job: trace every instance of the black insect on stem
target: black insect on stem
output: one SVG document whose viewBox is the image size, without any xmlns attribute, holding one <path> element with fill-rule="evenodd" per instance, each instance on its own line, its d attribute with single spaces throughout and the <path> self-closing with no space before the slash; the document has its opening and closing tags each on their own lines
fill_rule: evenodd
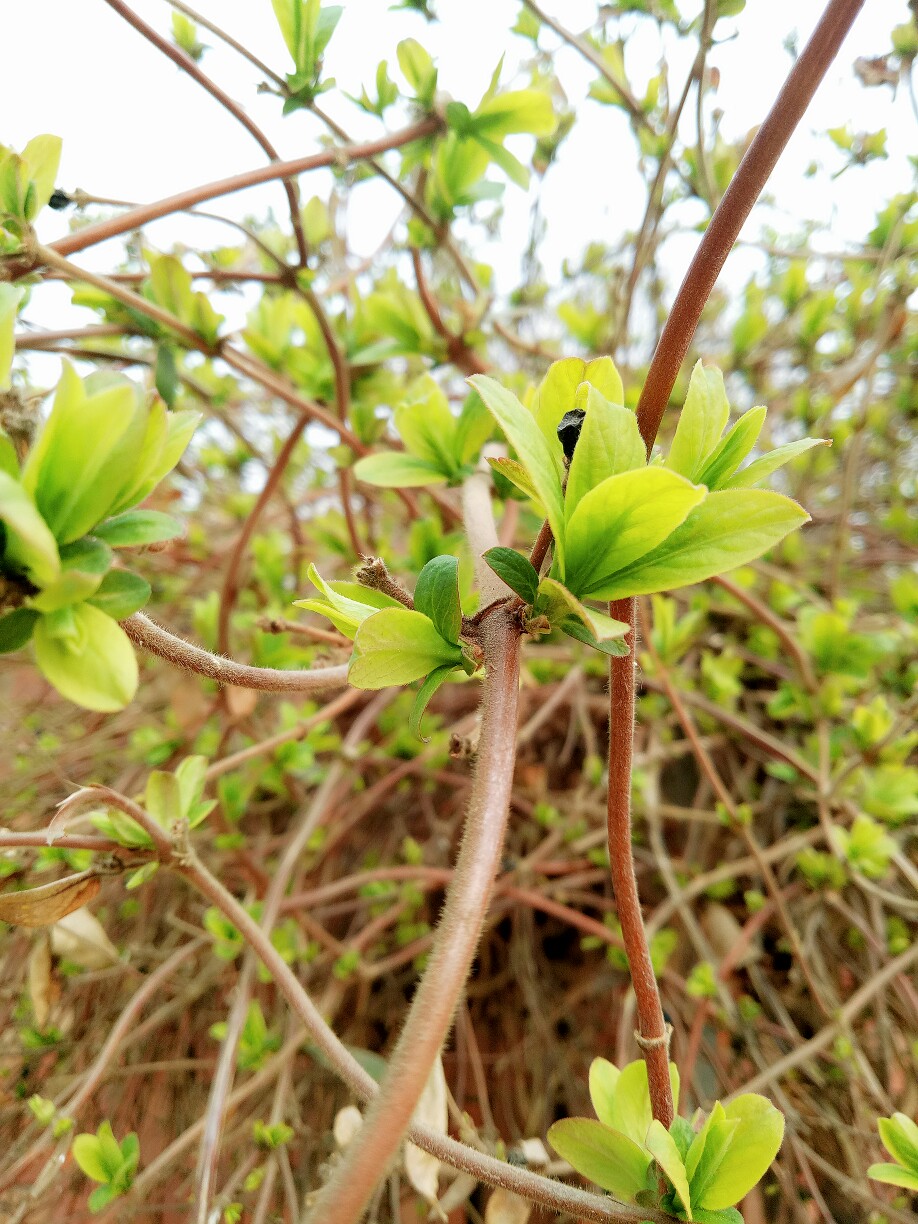
<svg viewBox="0 0 918 1224">
<path fill-rule="evenodd" d="M 561 443 L 565 457 L 568 463 L 572 460 L 575 447 L 579 438 L 585 416 L 585 409 L 572 409 L 563 416 L 557 428 L 557 435 Z"/>
</svg>

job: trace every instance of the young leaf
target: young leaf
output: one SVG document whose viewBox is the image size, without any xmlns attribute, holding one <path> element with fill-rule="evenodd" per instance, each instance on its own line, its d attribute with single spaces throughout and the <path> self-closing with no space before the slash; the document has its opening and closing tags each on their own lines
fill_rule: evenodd
<svg viewBox="0 0 918 1224">
<path fill-rule="evenodd" d="M 425 679 L 418 692 L 409 717 L 409 728 L 416 737 L 424 742 L 429 742 L 429 737 L 422 736 L 421 729 L 421 720 L 428 704 L 440 686 L 449 679 L 455 668 L 449 665 L 434 669 Z"/>
<path fill-rule="evenodd" d="M 594 1120 L 572 1118 L 556 1122 L 548 1130 L 547 1137 L 553 1148 L 580 1173 L 604 1189 L 610 1191 L 627 1202 L 631 1202 L 646 1188 L 650 1157 L 644 1149 L 627 1136 Z"/>
<path fill-rule="evenodd" d="M 595 594 L 596 598 L 613 599 L 675 588 L 697 582 L 745 564 L 761 555 L 791 531 L 809 520 L 809 515 L 795 502 L 774 492 L 762 490 L 730 490 L 712 492 L 662 544 L 610 578 Z"/>
<path fill-rule="evenodd" d="M 3 555 L 10 568 L 25 573 L 36 586 L 42 587 L 55 581 L 60 574 L 60 563 L 57 545 L 51 530 L 23 486 L 6 472 L 0 470 L 0 523 L 5 525 L 6 542 Z"/>
<path fill-rule="evenodd" d="M 10 374 L 12 359 L 15 351 L 14 332 L 16 317 L 20 302 L 25 295 L 26 289 L 4 282 L 0 286 L 0 393 L 10 388 Z"/>
<path fill-rule="evenodd" d="M 878 1130 L 884 1146 L 891 1156 L 900 1163 L 918 1174 L 918 1126 L 912 1119 L 902 1112 L 896 1112 L 890 1118 L 882 1117 L 877 1120 Z"/>
<path fill-rule="evenodd" d="M 442 555 L 429 560 L 422 569 L 417 580 L 414 596 L 415 608 L 431 620 L 440 636 L 449 642 L 458 644 L 462 623 L 462 616 L 459 594 L 458 576 L 459 562 L 454 556 Z"/>
<path fill-rule="evenodd" d="M 607 599 L 606 590 L 619 572 L 663 543 L 706 496 L 706 491 L 673 472 L 657 467 L 644 467 L 609 477 L 582 497 L 568 524 L 565 578 L 568 586 L 579 595 Z"/>
<path fill-rule="evenodd" d="M 30 640 L 36 623 L 39 618 L 39 614 L 33 610 L 25 608 L 19 608 L 0 616 L 0 654 L 10 653 L 20 648 Z"/>
<path fill-rule="evenodd" d="M 121 709 L 133 699 L 138 684 L 138 666 L 131 643 L 119 625 L 97 608 L 84 603 L 43 617 L 35 627 L 34 638 L 37 663 L 43 675 L 64 697 L 85 708 L 102 712 L 110 712 Z"/>
<path fill-rule="evenodd" d="M 627 643 L 620 638 L 599 638 L 584 625 L 582 621 L 573 617 L 569 617 L 562 622 L 561 627 L 565 634 L 611 657 L 625 657 L 631 652 Z"/>
<path fill-rule="evenodd" d="M 581 384 L 577 394 L 586 386 L 583 406 L 586 413 L 570 466 L 565 497 L 565 517 L 568 522 L 583 497 L 610 476 L 645 467 L 647 458 L 645 445 L 639 431 L 635 414 L 628 409 L 610 403 L 601 394 L 588 384 Z"/>
<path fill-rule="evenodd" d="M 454 456 L 459 465 L 469 464 L 477 460 L 482 448 L 492 436 L 494 429 L 494 420 L 477 393 L 473 392 L 466 399 L 457 423 L 454 444 Z"/>
<path fill-rule="evenodd" d="M 336 587 L 353 584 L 328 584 L 321 578 L 313 563 L 307 569 L 307 578 L 320 591 L 320 597 L 294 601 L 294 606 L 301 607 L 327 617 L 343 635 L 353 640 L 361 623 L 380 609 L 375 597 L 380 593 L 360 587 L 361 597 L 365 591 L 366 601 L 339 593 Z"/>
<path fill-rule="evenodd" d="M 87 599 L 97 591 L 112 562 L 112 552 L 106 544 L 91 537 L 85 537 L 60 548 L 61 571 L 57 579 L 31 599 L 31 606 L 43 613 L 49 613 Z"/>
<path fill-rule="evenodd" d="M 758 1183 L 773 1161 L 781 1145 L 784 1131 L 784 1116 L 767 1099 L 756 1094 L 743 1094 L 729 1103 L 724 1110 L 726 1122 L 736 1126 L 719 1162 L 709 1164 L 702 1180 L 700 1165 L 691 1183 L 693 1200 L 708 1210 L 724 1209 L 737 1203 Z M 704 1165 L 708 1153 L 706 1149 L 701 1161 Z"/>
<path fill-rule="evenodd" d="M 763 405 L 752 409 L 742 415 L 718 444 L 706 461 L 698 477 L 698 482 L 713 490 L 723 487 L 755 445 L 768 411 Z"/>
<path fill-rule="evenodd" d="M 876 1163 L 868 1166 L 867 1175 L 872 1179 L 918 1193 L 918 1173 L 894 1163 Z"/>
<path fill-rule="evenodd" d="M 479 393 L 524 463 L 539 498 L 543 504 L 555 538 L 556 555 L 563 562 L 564 549 L 563 536 L 564 521 L 563 500 L 560 478 L 547 444 L 533 418 L 516 397 L 494 380 L 482 375 L 475 375 L 469 381 Z"/>
<path fill-rule="evenodd" d="M 412 399 L 396 409 L 394 416 L 395 426 L 407 450 L 414 455 L 433 464 L 445 475 L 450 476 L 457 470 L 456 457 L 456 444 L 457 422 L 451 411 L 445 395 L 435 381 L 428 375 L 414 383 L 411 391 Z"/>
<path fill-rule="evenodd" d="M 143 546 L 172 539 L 182 534 L 182 524 L 172 516 L 158 511 L 146 510 L 133 510 L 108 519 L 94 528 L 93 535 L 115 548 Z"/>
<path fill-rule="evenodd" d="M 425 485 L 446 483 L 449 477 L 434 463 L 410 454 L 395 452 L 381 452 L 361 458 L 354 466 L 353 470 L 356 477 L 363 482 L 381 487 L 398 488 L 420 487 Z"/>
<path fill-rule="evenodd" d="M 638 1143 L 644 1144 L 653 1118 L 653 1113 L 651 1105 L 646 1064 L 642 1058 L 628 1064 L 622 1069 L 616 1086 L 611 1117 L 610 1125 Z M 679 1074 L 675 1064 L 669 1063 L 670 1079 L 675 1108 L 678 1108 L 679 1090 Z"/>
<path fill-rule="evenodd" d="M 110 570 L 103 578 L 101 584 L 87 602 L 117 622 L 125 619 L 146 605 L 153 593 L 148 581 L 135 573 L 125 570 Z"/>
<path fill-rule="evenodd" d="M 785 464 L 813 447 L 827 444 L 825 439 L 805 438 L 779 447 L 751 463 L 745 468 L 732 475 L 721 486 L 728 489 L 750 488 L 760 483 Z"/>
<path fill-rule="evenodd" d="M 538 501 L 539 495 L 533 482 L 527 470 L 520 462 L 504 457 L 488 457 L 487 461 L 494 471 L 498 473 L 531 499 Z"/>
<path fill-rule="evenodd" d="M 693 1220 L 690 1198 L 689 1186 L 683 1161 L 675 1141 L 659 1120 L 654 1119 L 651 1123 L 646 1139 L 646 1145 L 659 1166 L 670 1180 L 681 1203 L 687 1220 Z"/>
<path fill-rule="evenodd" d="M 589 1090 L 591 1102 L 599 1120 L 608 1126 L 612 1126 L 615 1092 L 621 1073 L 617 1066 L 608 1060 L 597 1056 L 592 1062 L 589 1071 Z"/>
<path fill-rule="evenodd" d="M 442 666 L 462 666 L 463 656 L 459 647 L 444 640 L 429 619 L 421 613 L 402 608 L 388 608 L 374 613 L 361 623 L 354 641 L 354 653 L 348 673 L 349 682 L 357 688 L 376 689 L 413 682 Z"/>
<path fill-rule="evenodd" d="M 34 888 L 0 895 L 0 921 L 15 925 L 30 927 L 48 926 L 53 924 L 90 901 L 97 895 L 101 886 L 99 874 L 92 868 L 74 875 Z"/>
<path fill-rule="evenodd" d="M 713 366 L 705 367 L 699 359 L 693 370 L 684 406 L 680 414 L 676 431 L 665 465 L 669 469 L 695 481 L 717 445 L 729 417 L 729 407 L 721 371 Z"/>
<path fill-rule="evenodd" d="M 482 554 L 487 564 L 498 577 L 527 604 L 531 605 L 535 602 L 539 581 L 539 575 L 528 559 L 511 548 L 501 547 L 493 547 Z"/>
<path fill-rule="evenodd" d="M 575 358 L 563 359 L 552 364 L 536 392 L 532 406 L 533 414 L 544 437 L 559 474 L 563 471 L 563 454 L 561 444 L 557 436 L 557 428 L 565 414 L 575 407 L 577 388 L 583 383 L 591 384 L 609 403 L 622 404 L 624 399 L 622 381 L 611 358 L 605 357 L 588 362 Z"/>
</svg>

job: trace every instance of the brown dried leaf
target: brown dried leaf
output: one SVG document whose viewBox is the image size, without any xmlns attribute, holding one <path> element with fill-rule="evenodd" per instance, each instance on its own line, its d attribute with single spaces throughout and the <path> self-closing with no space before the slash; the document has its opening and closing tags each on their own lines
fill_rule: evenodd
<svg viewBox="0 0 918 1224">
<path fill-rule="evenodd" d="M 27 890 L 0 895 L 0 921 L 27 927 L 37 927 L 51 925 L 75 910 L 86 904 L 96 896 L 101 886 L 99 872 L 90 869 L 48 884 Z"/>
<path fill-rule="evenodd" d="M 85 908 L 80 908 L 69 914 L 53 925 L 50 935 L 52 951 L 55 955 L 73 962 L 88 970 L 103 969 L 119 962 L 120 958 L 117 949 L 112 943 L 98 919 Z"/>
</svg>

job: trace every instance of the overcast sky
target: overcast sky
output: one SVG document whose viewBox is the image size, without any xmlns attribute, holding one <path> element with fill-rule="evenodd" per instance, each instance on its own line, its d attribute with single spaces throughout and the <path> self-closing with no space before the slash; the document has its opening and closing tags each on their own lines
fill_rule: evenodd
<svg viewBox="0 0 918 1224">
<path fill-rule="evenodd" d="M 0 141 L 18 148 L 39 131 L 60 134 L 65 142 L 58 185 L 125 200 L 148 201 L 264 162 L 262 151 L 226 112 L 122 20 L 103 0 L 33 0 L 4 4 L 4 67 L 0 77 Z M 916 123 L 904 88 L 863 90 L 851 72 L 854 57 L 886 52 L 890 27 L 909 18 L 905 0 L 868 0 L 863 12 L 770 184 L 788 229 L 798 217 L 817 216 L 832 224 L 834 244 L 862 235 L 881 199 L 910 185 L 907 155 L 917 149 Z M 380 0 L 344 0 L 344 15 L 330 46 L 326 71 L 350 94 L 372 85 L 377 61 L 386 57 L 397 80 L 396 43 L 416 36 L 439 59 L 441 88 L 474 106 L 502 53 L 508 52 L 503 80 L 510 84 L 530 45 L 508 32 L 520 7 L 516 0 L 436 0 L 441 22 L 430 26 L 414 13 L 392 12 Z M 555 67 L 581 119 L 540 189 L 549 231 L 541 255 L 550 278 L 565 257 L 576 257 L 589 239 L 608 240 L 640 218 L 645 189 L 627 162 L 634 153 L 622 112 L 584 100 L 594 73 L 573 51 L 560 47 Z M 721 74 L 717 103 L 725 111 L 724 135 L 734 139 L 761 121 L 791 62 L 783 43 L 793 33 L 802 47 L 824 5 L 806 0 L 750 0 L 739 19 L 717 25 L 723 42 L 709 57 Z M 286 158 L 316 150 L 320 127 L 303 112 L 282 119 L 279 99 L 255 92 L 262 76 L 250 64 L 202 30 L 202 41 L 211 45 L 202 65 L 262 126 Z M 199 0 L 198 6 L 280 74 L 291 67 L 268 0 Z M 813 132 L 848 121 L 859 131 L 888 126 L 890 159 L 881 165 L 808 181 L 802 172 L 814 158 L 832 171 L 842 163 L 830 143 Z M 399 212 L 400 202 L 384 184 L 370 181 L 357 189 L 347 217 L 350 242 L 359 252 L 372 252 Z M 515 283 L 533 196 L 509 184 L 505 193 L 505 239 L 483 255 L 494 260 L 503 289 Z M 233 230 L 183 216 L 159 223 L 148 231 L 156 246 L 235 243 Z M 274 183 L 213 202 L 213 211 L 238 219 L 273 208 L 283 218 L 285 200 Z M 378 136 L 381 125 L 336 94 L 329 94 L 327 107 L 356 138 Z M 596 7 L 580 0 L 545 0 L 546 8 L 575 30 L 587 27 Z M 660 48 L 651 22 L 628 51 L 639 75 L 652 73 Z M 30 317 L 56 327 L 65 316 L 65 299 L 48 286 L 29 308 Z M 161 31 L 169 32 L 172 12 L 164 0 L 134 0 L 134 8 Z M 112 267 L 118 247 L 108 244 L 80 256 L 87 267 Z M 39 236 L 47 242 L 67 229 L 66 217 L 44 211 Z M 330 178 L 322 172 L 301 179 L 303 197 L 329 194 Z M 674 246 L 672 276 L 677 282 L 697 240 Z M 677 89 L 689 62 L 679 54 L 671 60 L 671 80 Z M 559 48 L 556 36 L 546 29 L 541 45 Z"/>
</svg>

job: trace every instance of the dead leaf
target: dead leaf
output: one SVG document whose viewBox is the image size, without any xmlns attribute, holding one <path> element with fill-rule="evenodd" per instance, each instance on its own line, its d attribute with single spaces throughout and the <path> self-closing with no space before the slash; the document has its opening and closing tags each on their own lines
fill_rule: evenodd
<svg viewBox="0 0 918 1224">
<path fill-rule="evenodd" d="M 57 1002 L 60 994 L 60 987 L 53 975 L 50 943 L 46 933 L 42 932 L 37 938 L 30 955 L 28 965 L 28 986 L 36 1027 L 40 1031 L 44 1031 L 47 1025 L 52 1005 Z"/>
<path fill-rule="evenodd" d="M 109 939 L 104 929 L 96 917 L 83 907 L 65 916 L 51 927 L 51 948 L 55 955 L 75 963 L 88 970 L 107 968 L 120 961 L 118 950 Z"/>
<path fill-rule="evenodd" d="M 485 1212 L 485 1224 L 528 1224 L 533 1207 L 532 1203 L 521 1197 L 503 1188 L 497 1188 L 489 1198 Z"/>
<path fill-rule="evenodd" d="M 413 1114 L 412 1121 L 424 1125 L 441 1134 L 448 1134 L 448 1120 L 447 1087 L 441 1057 L 438 1056 Z M 404 1162 L 406 1174 L 411 1185 L 434 1208 L 438 1209 L 439 1174 L 440 1160 L 411 1143 L 406 1143 Z M 443 1218 L 442 1211 L 437 1213 Z"/>
<path fill-rule="evenodd" d="M 101 886 L 99 873 L 92 868 L 83 872 L 31 889 L 0 895 L 0 921 L 27 927 L 37 927 L 51 925 L 93 899 L 98 893 Z"/>
<path fill-rule="evenodd" d="M 335 1117 L 333 1125 L 333 1135 L 337 1145 L 343 1151 L 353 1140 L 362 1125 L 362 1116 L 360 1110 L 355 1105 L 348 1105 L 339 1110 Z"/>
</svg>

